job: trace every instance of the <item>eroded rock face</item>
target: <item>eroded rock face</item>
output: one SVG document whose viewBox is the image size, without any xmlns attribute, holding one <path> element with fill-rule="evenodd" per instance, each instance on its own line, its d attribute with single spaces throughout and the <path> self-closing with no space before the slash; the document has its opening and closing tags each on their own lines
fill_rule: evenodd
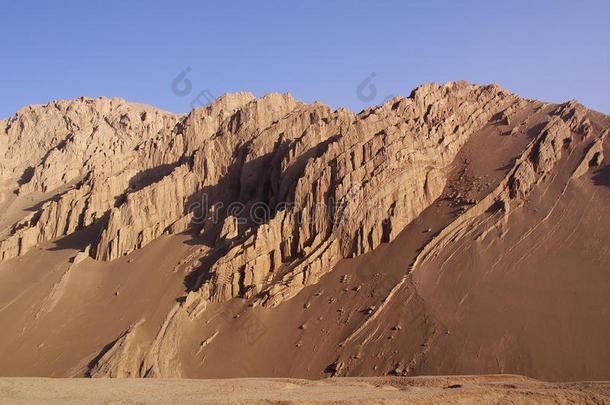
<svg viewBox="0 0 610 405">
<path fill-rule="evenodd" d="M 80 99 L 24 108 L 14 117 L 1 123 L 0 144 L 2 178 L 20 197 L 57 190 L 57 194 L 13 225 L 0 244 L 0 260 L 18 256 L 37 244 L 92 227 L 97 229 L 90 255 L 99 260 L 113 260 L 142 247 L 164 233 L 191 231 L 196 241 L 213 245 L 195 279 L 189 302 L 225 301 L 233 297 L 259 296 L 261 304 L 274 305 L 290 297 L 331 269 L 340 259 L 360 255 L 394 239 L 403 228 L 442 194 L 449 165 L 470 136 L 496 116 L 508 122 L 513 112 L 529 102 L 494 85 L 480 86 L 459 83 L 421 85 L 407 98 L 398 97 L 378 107 L 369 108 L 356 115 L 343 108 L 335 111 L 320 103 L 305 105 L 286 95 L 270 94 L 258 100 L 246 92 L 224 96 L 205 108 L 194 109 L 188 116 L 175 115 L 116 99 Z M 568 104 L 544 129 L 529 158 L 519 164 L 509 188 L 511 196 L 524 195 L 539 177 L 549 171 L 571 139 L 570 126 L 591 127 L 578 114 L 578 104 Z"/>
<path fill-rule="evenodd" d="M 276 304 L 292 296 L 304 286 L 314 283 L 340 259 L 366 253 L 382 243 L 393 240 L 403 227 L 439 197 L 445 184 L 445 171 L 469 135 L 486 123 L 498 111 L 519 102 L 518 98 L 494 86 L 478 87 L 459 83 L 443 86 L 430 85 L 417 89 L 409 99 L 398 98 L 379 107 L 369 109 L 356 116 L 344 110 L 333 111 L 323 106 L 298 110 L 263 132 L 280 134 L 272 151 L 264 134 L 255 138 L 243 165 L 253 162 L 256 171 L 243 170 L 240 179 L 241 192 L 234 197 L 249 207 L 253 200 L 281 208 L 270 212 L 272 219 L 246 233 L 241 242 L 233 245 L 209 270 L 209 279 L 202 286 L 200 292 L 206 300 L 221 301 L 246 294 L 260 294 L 263 304 Z M 290 207 L 283 210 L 282 203 Z"/>
<path fill-rule="evenodd" d="M 43 106 L 31 106 L 21 109 L 16 115 L 5 122 L 0 143 L 3 156 L 1 167 L 2 177 L 18 179 L 18 193 L 23 194 L 36 191 L 42 192 L 51 191 L 82 179 L 88 173 L 103 166 L 103 160 L 112 161 L 115 174 L 126 166 L 125 158 L 131 155 L 133 148 L 145 140 L 172 128 L 181 117 L 146 106 L 130 103 L 118 98 L 109 99 L 105 98 L 89 99 L 81 98 L 74 100 L 63 100 L 55 101 Z"/>
<path fill-rule="evenodd" d="M 377 273 L 365 274 L 355 286 L 340 286 L 344 293 L 362 291 L 363 301 L 347 303 L 364 320 L 333 342 L 344 351 L 324 364 L 332 375 L 354 373 L 355 358 L 386 337 L 387 315 L 415 294 L 411 276 L 461 241 L 488 242 L 489 235 L 508 236 L 509 217 L 546 192 L 548 183 L 556 182 L 564 192 L 569 182 L 580 184 L 588 171 L 603 166 L 608 131 L 593 114 L 574 101 L 559 105 L 524 100 L 494 85 L 480 86 L 458 83 L 421 85 L 407 98 L 399 97 L 355 115 L 345 109 L 333 110 L 320 103 L 302 104 L 288 95 L 271 94 L 257 100 L 249 93 L 226 94 L 207 107 L 195 109 L 187 115 L 175 115 L 116 99 L 81 99 L 25 108 L 9 120 L 0 121 L 0 205 L 9 215 L 0 219 L 0 261 L 13 258 L 46 241 L 81 241 L 80 252 L 72 258 L 74 269 L 84 260 L 114 261 L 143 247 L 165 234 L 187 233 L 192 245 L 173 270 L 178 272 L 180 298 L 170 297 L 172 309 L 162 318 L 135 320 L 86 363 L 87 376 L 139 376 L 178 377 L 187 375 L 184 347 L 195 344 L 198 353 L 224 331 L 212 327 L 201 341 L 190 338 L 194 328 L 207 323 L 204 316 L 237 303 L 245 307 L 291 305 L 304 296 L 285 302 L 319 280 L 344 258 L 359 256 L 395 239 L 406 225 L 436 212 L 443 225 L 426 223 L 426 228 L 408 236 L 415 239 L 405 261 L 397 264 L 399 276 L 366 285 Z M 387 364 L 384 370 L 396 374 L 410 374 L 427 354 L 442 325 L 423 316 L 408 359 L 403 356 L 398 364 Z M 404 344 L 389 342 L 385 353 L 403 351 Z M 422 314 L 424 303 L 417 299 L 412 310 Z M 281 311 L 282 307 L 251 310 Z M 67 283 L 67 273 L 59 287 Z"/>
</svg>

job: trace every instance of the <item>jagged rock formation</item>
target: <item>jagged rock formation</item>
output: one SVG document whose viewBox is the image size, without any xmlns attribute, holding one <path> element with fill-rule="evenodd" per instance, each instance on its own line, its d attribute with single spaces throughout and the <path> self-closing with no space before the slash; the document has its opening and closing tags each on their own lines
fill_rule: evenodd
<svg viewBox="0 0 610 405">
<path fill-rule="evenodd" d="M 22 111 L 7 124 L 6 136 L 17 139 L 5 153 L 8 158 L 4 172 L 13 177 L 33 167 L 32 176 L 21 176 L 18 192 L 47 191 L 78 181 L 76 185 L 13 226 L 11 234 L 2 244 L 3 259 L 22 254 L 37 243 L 73 233 L 102 219 L 103 230 L 94 250 L 98 260 L 112 260 L 138 249 L 165 232 L 182 232 L 192 225 L 192 215 L 219 223 L 202 228 L 203 236 L 214 239 L 223 222 L 235 220 L 222 208 L 214 213 L 214 221 L 209 220 L 209 208 L 241 201 L 239 236 L 230 241 L 218 240 L 216 246 L 226 242 L 228 251 L 215 262 L 201 288 L 203 299 L 214 301 L 263 292 L 266 301 L 278 303 L 331 269 L 339 259 L 362 254 L 389 240 L 439 196 L 445 184 L 444 171 L 468 138 L 496 113 L 525 102 L 495 85 L 483 87 L 457 83 L 443 86 L 429 85 L 416 89 L 410 98 L 398 98 L 355 116 L 344 109 L 334 111 L 319 103 L 310 106 L 294 101 L 290 96 L 270 95 L 258 100 L 247 94 L 227 95 L 205 109 L 197 109 L 183 118 L 148 109 L 144 111 L 118 100 L 75 100 Z M 30 143 L 50 152 L 44 156 L 28 156 L 20 162 L 18 152 Z M 65 120 L 65 130 L 46 129 Z M 203 208 L 199 200 L 211 205 Z"/>
<path fill-rule="evenodd" d="M 257 100 L 250 93 L 226 94 L 205 108 L 196 108 L 187 115 L 176 115 L 117 99 L 80 99 L 24 108 L 13 117 L 0 123 L 0 206 L 13 208 L 0 224 L 0 262 L 25 255 L 32 247 L 81 233 L 86 240 L 73 265 L 92 259 L 108 263 L 132 254 L 163 236 L 187 232 L 198 249 L 179 262 L 187 271 L 185 297 L 168 312 L 156 331 L 152 321 L 132 323 L 84 367 L 88 376 L 183 376 L 177 365 L 183 336 L 211 305 L 219 305 L 235 298 L 245 298 L 251 306 L 277 307 L 318 282 L 344 259 L 359 257 L 397 239 L 405 227 L 442 201 L 449 201 L 446 223 L 439 229 L 425 229 L 430 236 L 381 301 L 361 311 L 370 317 L 340 338 L 340 347 L 369 344 L 392 300 L 411 289 L 411 272 L 443 255 L 443 249 L 475 231 L 474 240 L 482 240 L 495 231 L 506 232 L 509 216 L 529 199 L 533 189 L 556 178 L 556 165 L 564 164 L 574 180 L 603 164 L 608 128 L 591 121 L 591 112 L 574 101 L 557 106 L 524 99 L 495 85 L 481 86 L 461 82 L 423 85 L 406 98 L 400 97 L 355 114 L 345 109 L 334 110 L 320 103 L 304 104 L 287 95 L 271 94 Z M 518 155 L 492 181 L 468 198 L 463 190 L 448 192 L 462 180 L 454 174 L 464 147 L 490 128 L 505 131 L 502 136 L 518 145 Z M 411 373 L 428 353 L 427 347 L 413 355 L 409 363 L 393 367 L 399 373 Z M 338 354 L 335 364 L 343 365 L 336 373 L 347 373 L 357 355 L 347 350 Z M 426 321 L 421 332 L 426 345 L 436 338 L 440 325 Z M 207 337 L 200 345 L 200 351 L 214 339 Z M 414 298 L 421 311 L 425 304 Z"/>
<path fill-rule="evenodd" d="M 70 234 L 93 224 L 107 212 L 128 189 L 141 186 L 137 174 L 144 170 L 158 171 L 159 161 L 167 158 L 154 153 L 137 153 L 139 148 L 167 137 L 181 117 L 149 107 L 126 102 L 120 99 L 82 99 L 52 102 L 44 106 L 32 106 L 24 108 L 13 117 L 0 123 L 0 153 L 3 157 L 0 166 L 0 175 L 4 183 L 0 191 L 6 201 L 7 194 L 52 196 L 48 200 L 43 198 L 31 213 L 12 225 L 9 235 L 0 245 L 0 260 L 21 255 L 38 243 Z"/>
</svg>

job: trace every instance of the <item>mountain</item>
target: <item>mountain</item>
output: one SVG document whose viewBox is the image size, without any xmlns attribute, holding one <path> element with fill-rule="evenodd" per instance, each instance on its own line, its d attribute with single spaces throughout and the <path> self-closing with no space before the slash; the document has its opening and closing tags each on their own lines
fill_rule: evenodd
<svg viewBox="0 0 610 405">
<path fill-rule="evenodd" d="M 610 118 L 572 101 L 560 105 L 522 98 L 497 86 L 456 83 L 420 85 L 408 98 L 399 97 L 356 114 L 319 103 L 304 104 L 287 95 L 271 94 L 258 99 L 247 93 L 227 94 L 205 107 L 181 116 L 116 98 L 84 98 L 26 107 L 0 125 L 0 322 L 0 375 L 72 377 L 296 377 L 472 374 L 513 373 L 552 381 L 609 379 L 610 373 L 610 243 L 610 167 L 603 159 L 610 154 Z"/>
</svg>

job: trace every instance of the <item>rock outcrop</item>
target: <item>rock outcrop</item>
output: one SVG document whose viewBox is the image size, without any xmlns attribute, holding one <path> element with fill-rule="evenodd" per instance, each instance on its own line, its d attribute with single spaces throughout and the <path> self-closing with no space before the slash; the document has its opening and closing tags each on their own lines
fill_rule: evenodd
<svg viewBox="0 0 610 405">
<path fill-rule="evenodd" d="M 592 214 L 582 222 L 591 228 L 605 194 L 594 187 L 607 184 L 608 119 L 572 101 L 559 105 L 526 100 L 495 85 L 480 86 L 459 82 L 422 85 L 405 98 L 399 97 L 356 114 L 342 108 L 334 110 L 321 103 L 304 104 L 287 95 L 271 94 L 258 99 L 248 93 L 226 94 L 208 106 L 180 116 L 118 99 L 79 99 L 23 108 L 16 116 L 0 122 L 0 230 L 0 262 L 22 263 L 33 257 L 38 267 L 49 250 L 71 250 L 51 272 L 61 274 L 43 300 L 33 322 L 43 319 L 69 297 L 80 304 L 88 293 L 122 314 L 107 334 L 78 359 L 68 373 L 96 377 L 169 377 L 222 375 L 224 370 L 209 372 L 224 354 L 236 358 L 257 354 L 259 364 L 278 345 L 286 356 L 308 362 L 306 376 L 374 374 L 411 375 L 433 363 L 425 363 L 450 333 L 443 314 L 463 304 L 482 309 L 468 301 L 470 294 L 489 294 L 481 285 L 497 279 L 493 272 L 510 253 L 531 267 L 544 264 L 527 261 L 550 243 L 542 229 L 573 241 L 580 237 L 559 228 L 581 226 L 570 218 L 580 200 L 595 197 Z M 480 347 L 473 343 L 479 367 L 500 367 L 493 372 L 505 372 L 497 358 L 513 356 L 499 348 L 494 345 L 479 361 Z M 58 359 L 61 352 L 36 340 L 36 349 Z M 290 341 L 271 338 L 266 326 L 281 329 Z M 501 345 L 511 346 L 522 334 L 505 332 Z M 587 239 L 593 246 L 605 237 L 597 227 Z M 268 352 L 255 353 L 242 347 L 257 341 Z M 154 295 L 144 291 L 144 280 L 158 280 Z M 312 360 L 303 354 L 305 345 L 324 354 Z M 463 340 L 458 324 L 451 327 L 451 336 Z M 8 314 L 17 301 L 7 301 L 1 310 Z M 9 342 L 6 352 L 23 347 L 20 342 Z M 535 274 L 532 284 L 555 276 Z M 74 308 L 73 323 L 87 318 Z M 517 246 L 535 235 L 533 247 Z M 607 259 L 603 250 L 590 267 Z M 539 366 L 528 358 L 522 362 L 533 369 Z M 452 258 L 462 255 L 462 261 L 450 266 Z M 541 366 L 553 369 L 553 358 Z M 263 372 L 277 372 L 273 364 Z"/>
<path fill-rule="evenodd" d="M 2 176 L 19 196 L 55 194 L 13 225 L 0 244 L 1 260 L 21 255 L 37 244 L 93 227 L 98 230 L 90 254 L 98 260 L 113 260 L 140 248 L 164 233 L 191 232 L 198 243 L 214 245 L 205 255 L 190 288 L 197 300 L 219 302 L 232 298 L 257 296 L 263 305 L 275 305 L 315 282 L 341 259 L 360 255 L 394 239 L 403 228 L 441 195 L 450 164 L 470 136 L 494 118 L 508 123 L 513 113 L 529 103 L 495 85 L 481 86 L 458 83 L 421 85 L 407 98 L 399 97 L 355 115 L 343 108 L 335 111 L 320 103 L 305 105 L 286 95 L 270 94 L 258 100 L 248 93 L 226 95 L 205 108 L 194 109 L 188 116 L 174 115 L 117 99 L 81 99 L 25 108 L 2 125 Z M 591 124 L 581 117 L 583 108 L 574 102 L 566 104 L 541 132 L 526 158 L 519 161 L 507 187 L 511 198 L 525 195 L 538 178 L 548 173 L 571 141 L 570 126 L 590 132 Z"/>
</svg>

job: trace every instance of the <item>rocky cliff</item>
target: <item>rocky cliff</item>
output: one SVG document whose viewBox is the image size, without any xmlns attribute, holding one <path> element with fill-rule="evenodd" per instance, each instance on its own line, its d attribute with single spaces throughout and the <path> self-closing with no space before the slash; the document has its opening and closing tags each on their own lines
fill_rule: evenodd
<svg viewBox="0 0 610 405">
<path fill-rule="evenodd" d="M 9 261 L 51 241 L 69 240 L 74 234 L 85 240 L 85 254 L 102 263 L 129 256 L 165 235 L 188 234 L 196 249 L 178 263 L 185 270 L 185 295 L 168 314 L 155 338 L 141 338 L 141 322 L 129 327 L 88 367 L 88 375 L 173 375 L 168 353 L 175 351 L 185 324 L 205 313 L 207 307 L 241 297 L 254 306 L 275 307 L 298 295 L 305 288 L 317 283 L 344 259 L 359 257 L 397 239 L 401 232 L 432 207 L 448 200 L 456 217 L 437 230 L 427 229 L 431 239 L 425 243 L 383 301 L 365 311 L 372 317 L 341 339 L 347 345 L 374 324 L 391 298 L 410 282 L 409 273 L 481 224 L 481 218 L 494 215 L 475 237 L 481 239 L 494 230 L 506 230 L 509 213 L 526 203 L 533 188 L 556 177 L 554 167 L 565 160 L 573 179 L 602 166 L 608 128 L 590 121 L 591 113 L 575 101 L 559 105 L 526 100 L 495 85 L 481 86 L 461 82 L 423 85 L 406 98 L 400 97 L 355 114 L 345 109 L 334 110 L 320 103 L 304 104 L 287 95 L 271 94 L 258 99 L 248 93 L 226 94 L 205 108 L 196 108 L 187 115 L 177 115 L 117 99 L 79 99 L 23 108 L 14 117 L 0 122 L 0 204 L 6 213 L 0 222 L 0 261 Z M 467 146 L 491 129 L 507 140 L 516 155 L 475 191 L 458 187 L 468 179 L 458 172 Z M 338 375 L 349 358 L 335 364 Z M 497 151 L 480 149 L 476 153 L 494 155 Z"/>
<path fill-rule="evenodd" d="M 445 171 L 469 136 L 502 110 L 519 108 L 524 101 L 494 85 L 482 87 L 460 83 L 421 86 L 408 98 L 398 98 L 355 115 L 344 109 L 335 111 L 319 103 L 304 105 L 285 95 L 272 94 L 257 100 L 249 94 L 226 95 L 206 108 L 193 110 L 188 116 L 177 116 L 115 99 L 81 99 L 25 108 L 3 125 L 4 153 L 2 176 L 8 184 L 3 192 L 13 191 L 20 196 L 36 193 L 55 194 L 12 225 L 0 248 L 2 259 L 19 256 L 38 243 L 64 236 L 99 223 L 99 237 L 92 241 L 94 258 L 110 261 L 138 249 L 164 233 L 191 230 L 214 245 L 212 264 L 193 287 L 207 300 L 219 301 L 238 296 L 260 294 L 269 304 L 289 297 L 305 285 L 313 283 L 340 259 L 359 255 L 395 238 L 402 228 L 440 196 L 446 181 Z M 233 226 L 237 228 L 231 235 L 221 232 Z"/>
</svg>

